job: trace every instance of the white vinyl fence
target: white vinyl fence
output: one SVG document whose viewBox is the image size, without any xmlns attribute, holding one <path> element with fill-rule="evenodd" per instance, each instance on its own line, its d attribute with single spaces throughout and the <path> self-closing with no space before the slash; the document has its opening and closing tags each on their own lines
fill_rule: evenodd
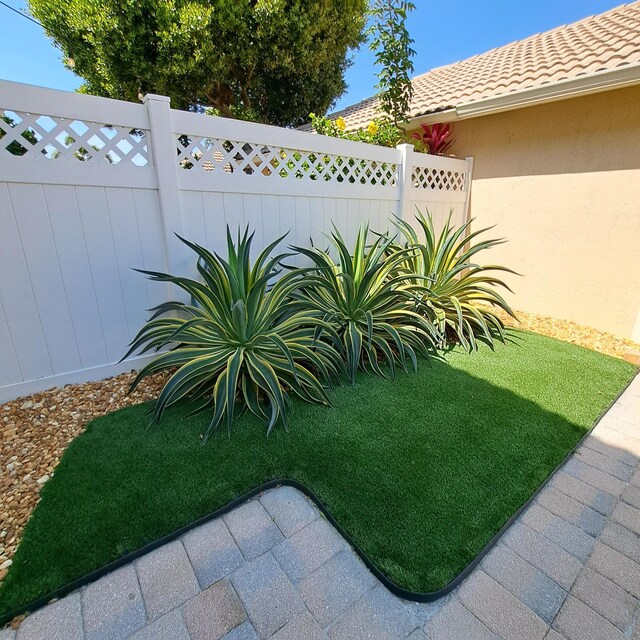
<svg viewBox="0 0 640 640">
<path fill-rule="evenodd" d="M 191 275 L 195 263 L 173 232 L 218 251 L 225 252 L 225 226 L 254 228 L 256 249 L 289 231 L 285 244 L 308 245 L 311 238 L 321 244 L 333 221 L 349 241 L 364 220 L 375 230 L 387 230 L 392 214 L 411 219 L 416 206 L 429 209 L 441 222 L 452 209 L 457 224 L 467 219 L 472 161 L 417 154 L 409 144 L 391 149 L 274 127 L 172 110 L 167 97 L 147 95 L 142 105 L 0 81 L 0 402 L 55 386 L 102 378 L 139 367 L 148 358 L 136 356 L 118 364 L 130 341 L 148 316 L 147 309 L 169 298 L 168 286 L 150 282 L 133 267 Z"/>
</svg>

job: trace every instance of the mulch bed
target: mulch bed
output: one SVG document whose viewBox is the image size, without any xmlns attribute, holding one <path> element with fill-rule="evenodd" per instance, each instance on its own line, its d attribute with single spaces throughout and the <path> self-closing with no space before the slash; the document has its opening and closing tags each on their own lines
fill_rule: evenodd
<svg viewBox="0 0 640 640">
<path fill-rule="evenodd" d="M 640 346 L 632 341 L 618 336 L 573 322 L 519 311 L 515 312 L 518 318 L 518 322 L 505 313 L 498 311 L 497 315 L 502 319 L 506 326 L 527 330 L 591 349 L 614 357 L 623 358 L 626 349 L 638 349 Z"/>
<path fill-rule="evenodd" d="M 50 478 L 66 447 L 82 431 L 85 424 L 94 418 L 124 407 L 153 399 L 157 396 L 166 379 L 166 375 L 159 375 L 144 381 L 134 393 L 126 395 L 135 374 L 127 373 L 97 382 L 73 385 L 54 389 L 17 399 L 0 406 L 0 582 L 5 577 L 27 521 L 39 500 L 39 492 L 46 481 Z M 622 357 L 626 348 L 638 348 L 631 341 L 572 322 L 518 312 L 519 323 L 505 315 L 503 319 L 507 325 L 539 333 L 582 346 L 616 357 Z"/>
</svg>

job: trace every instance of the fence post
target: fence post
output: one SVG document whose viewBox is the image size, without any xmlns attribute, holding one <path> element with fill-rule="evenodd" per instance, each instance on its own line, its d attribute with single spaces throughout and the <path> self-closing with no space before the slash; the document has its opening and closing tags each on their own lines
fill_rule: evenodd
<svg viewBox="0 0 640 640">
<path fill-rule="evenodd" d="M 396 146 L 401 154 L 401 162 L 398 174 L 398 186 L 399 190 L 398 209 L 398 218 L 409 221 L 411 216 L 410 205 L 410 190 L 412 186 L 412 175 L 413 169 L 411 159 L 411 154 L 414 150 L 414 145 L 405 143 Z"/>
<path fill-rule="evenodd" d="M 467 171 L 465 180 L 466 192 L 465 200 L 464 219 L 465 223 L 469 223 L 471 220 L 471 209 L 470 205 L 471 201 L 471 194 L 474 160 L 474 156 L 467 156 L 465 159 L 467 163 Z M 468 224 L 465 233 L 465 238 L 469 236 L 471 232 L 471 226 Z M 470 247 L 468 240 L 463 247 L 466 252 Z"/>
<path fill-rule="evenodd" d="M 470 219 L 470 207 L 471 195 L 472 181 L 474 162 L 474 156 L 467 156 L 465 159 L 467 163 L 467 172 L 465 182 L 466 189 L 465 210 L 465 222 L 468 222 Z"/>
<path fill-rule="evenodd" d="M 156 174 L 160 211 L 162 221 L 163 233 L 168 271 L 173 274 L 184 275 L 186 254 L 182 243 L 175 237 L 174 232 L 183 235 L 183 224 L 179 193 L 176 160 L 177 155 L 176 144 L 172 130 L 170 104 L 170 97 L 152 94 L 146 94 L 142 102 L 147 106 L 150 129 L 151 155 Z"/>
</svg>

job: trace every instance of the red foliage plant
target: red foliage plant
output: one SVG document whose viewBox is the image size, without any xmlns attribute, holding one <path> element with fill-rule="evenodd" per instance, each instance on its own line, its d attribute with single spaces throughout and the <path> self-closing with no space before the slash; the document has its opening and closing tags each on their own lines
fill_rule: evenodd
<svg viewBox="0 0 640 640">
<path fill-rule="evenodd" d="M 430 154 L 437 155 L 443 155 L 452 145 L 454 140 L 450 138 L 452 131 L 450 123 L 437 123 L 432 125 L 424 124 L 421 125 L 423 132 L 419 133 L 415 132 L 411 134 L 411 138 L 419 141 L 423 151 Z"/>
</svg>

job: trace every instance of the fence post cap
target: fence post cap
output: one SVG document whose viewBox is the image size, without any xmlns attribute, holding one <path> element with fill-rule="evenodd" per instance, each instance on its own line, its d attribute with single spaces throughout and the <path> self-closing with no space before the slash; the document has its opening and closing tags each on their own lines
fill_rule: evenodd
<svg viewBox="0 0 640 640">
<path fill-rule="evenodd" d="M 409 143 L 402 143 L 397 145 L 396 144 L 396 149 L 403 150 L 412 151 L 416 150 L 413 144 Z"/>
<path fill-rule="evenodd" d="M 170 103 L 170 97 L 151 93 L 146 93 L 143 98 L 143 105 L 150 101 L 153 101 Z"/>
</svg>

